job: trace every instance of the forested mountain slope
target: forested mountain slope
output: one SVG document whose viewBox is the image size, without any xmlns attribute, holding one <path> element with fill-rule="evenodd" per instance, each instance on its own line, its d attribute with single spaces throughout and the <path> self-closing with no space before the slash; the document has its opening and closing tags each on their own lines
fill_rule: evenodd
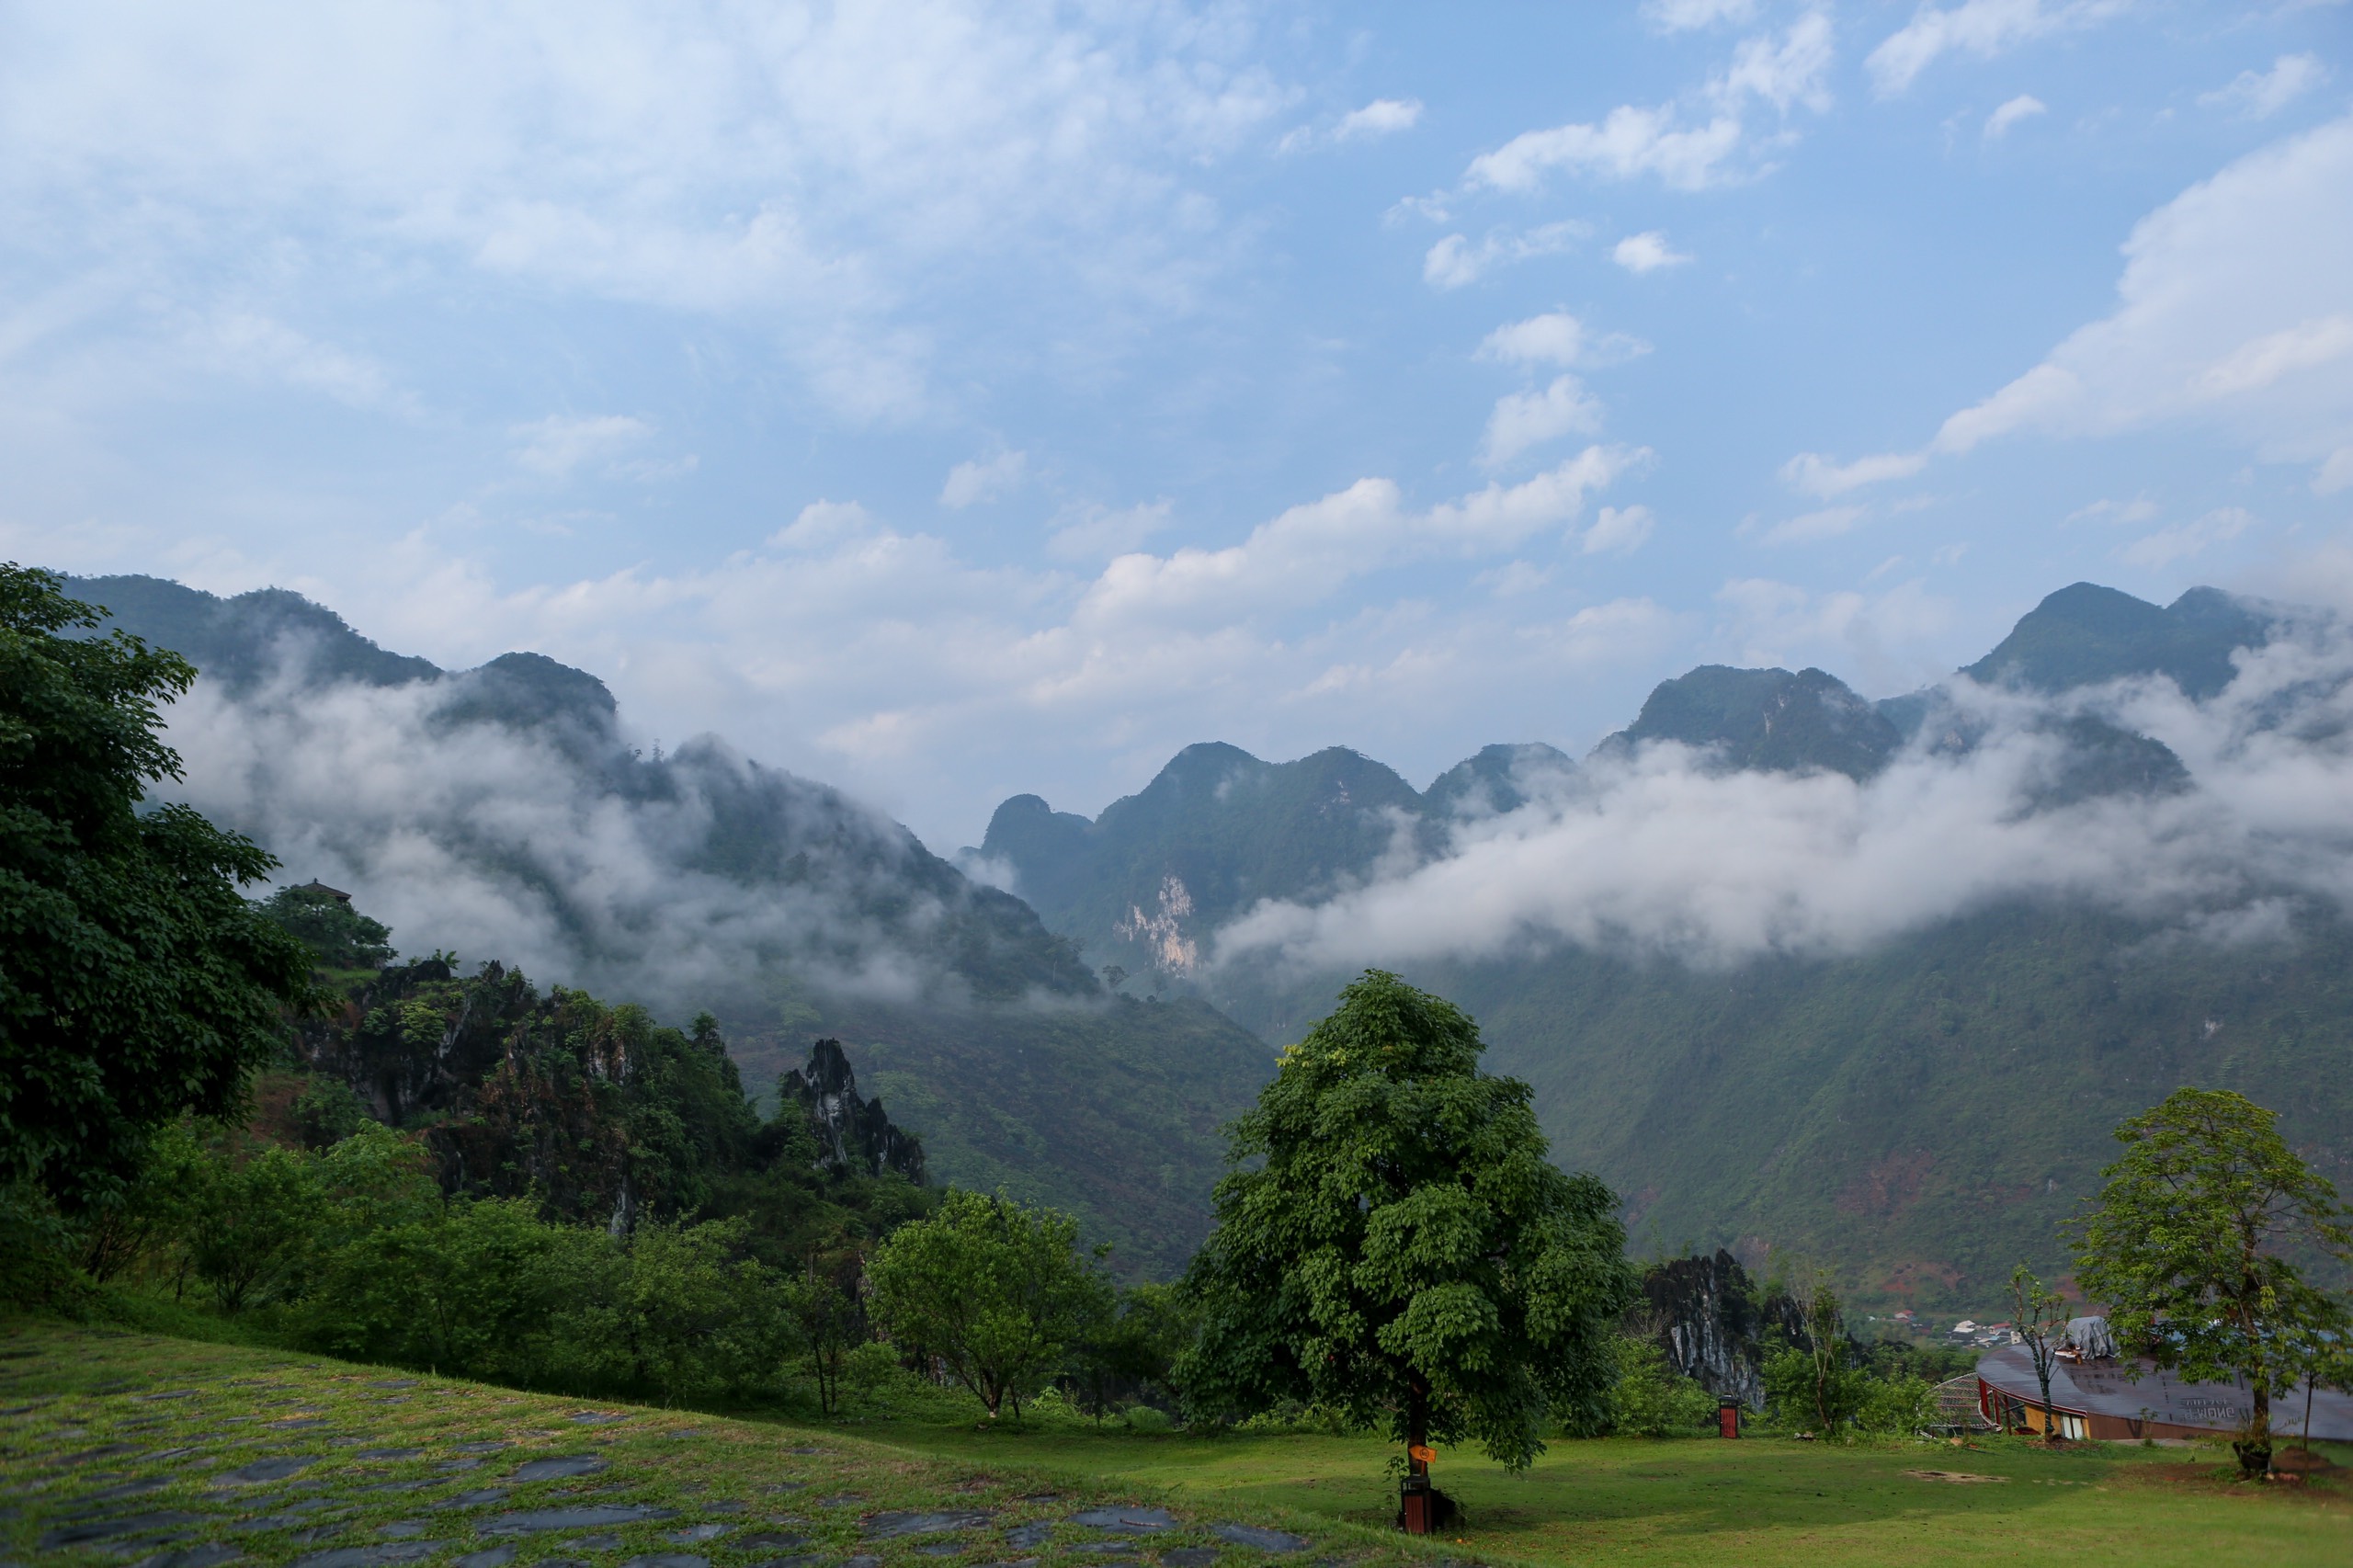
<svg viewBox="0 0 2353 1568">
<path fill-rule="evenodd" d="M 631 743 L 610 693 L 592 676 L 526 652 L 458 673 L 380 649 L 324 608 L 278 589 L 222 599 L 152 577 L 74 580 L 72 592 L 112 610 L 116 624 L 189 656 L 202 678 L 170 715 L 192 803 L 278 853 L 294 882 L 315 879 L 356 894 L 411 953 L 454 950 L 466 971 L 495 958 L 540 983 L 583 986 L 677 1022 L 704 1008 L 715 1013 L 754 1092 L 762 1095 L 823 1036 L 838 1037 L 925 1146 L 934 1178 L 1013 1191 L 1076 1211 L 1126 1269 L 1166 1272 L 1181 1265 L 1206 1229 L 1206 1199 L 1222 1152 L 1214 1129 L 1242 1109 L 1272 1070 L 1272 1054 L 1249 1033 L 1203 1005 L 1132 1003 L 1111 997 L 1076 950 L 1015 896 L 971 881 L 901 826 L 828 787 L 753 763 L 710 736 L 649 757 Z"/>
</svg>

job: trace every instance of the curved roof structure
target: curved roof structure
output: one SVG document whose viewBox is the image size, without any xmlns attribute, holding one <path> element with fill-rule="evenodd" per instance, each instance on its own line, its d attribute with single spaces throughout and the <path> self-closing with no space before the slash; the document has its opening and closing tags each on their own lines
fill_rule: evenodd
<svg viewBox="0 0 2353 1568">
<path fill-rule="evenodd" d="M 2243 1428 L 2250 1414 L 2251 1393 L 2241 1384 L 2188 1382 L 2142 1358 L 2057 1362 L 2052 1379 L 2051 1402 L 2056 1411 L 2088 1418 L 2093 1437 L 2162 1436 L 2173 1432 L 2232 1432 Z M 2022 1404 L 2039 1404 L 2041 1397 L 2029 1347 L 2019 1345 L 1999 1347 L 1980 1359 L 1976 1375 L 1985 1387 Z M 2313 1392 L 2311 1403 L 2312 1437 L 2327 1441 L 2353 1441 L 2353 1397 L 2325 1388 Z M 2275 1437 L 2304 1435 L 2305 1391 L 2301 1388 L 2272 1400 L 2270 1421 Z"/>
</svg>

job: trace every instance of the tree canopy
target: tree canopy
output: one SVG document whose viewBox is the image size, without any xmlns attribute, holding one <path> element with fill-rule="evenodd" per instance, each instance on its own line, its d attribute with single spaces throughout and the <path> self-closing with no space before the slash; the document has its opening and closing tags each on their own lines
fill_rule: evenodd
<svg viewBox="0 0 2353 1568">
<path fill-rule="evenodd" d="M 54 573 L 0 563 L 0 1175 L 39 1184 L 69 1210 L 104 1202 L 135 1174 L 153 1131 L 184 1112 L 221 1116 L 238 1104 L 251 1070 L 267 1060 L 283 1039 L 283 1011 L 307 995 L 311 957 L 301 943 L 252 907 L 237 890 L 265 877 L 277 863 L 261 848 L 181 804 L 150 804 L 149 789 L 181 775 L 178 756 L 161 738 L 161 708 L 187 691 L 197 674 L 184 659 L 119 631 L 97 638 L 103 613 L 67 597 Z"/>
<path fill-rule="evenodd" d="M 389 944 L 390 928 L 353 908 L 348 897 L 313 883 L 284 888 L 261 903 L 262 911 L 309 947 L 318 965 L 331 970 L 381 969 L 397 955 Z"/>
<path fill-rule="evenodd" d="M 1114 1294 L 1091 1258 L 1077 1250 L 1076 1221 L 1051 1210 L 1033 1210 L 1003 1198 L 954 1191 L 932 1217 L 902 1225 L 880 1248 L 870 1266 L 873 1310 L 904 1353 L 937 1356 L 995 1416 L 1009 1399 L 1017 1417 L 1021 1402 L 1038 1391 L 1111 1314 Z"/>
<path fill-rule="evenodd" d="M 1228 1173 L 1215 1189 L 1216 1228 L 1186 1278 L 1202 1314 L 1202 1335 L 1178 1371 L 1197 1406 L 1246 1415 L 1293 1402 L 1327 1407 L 1361 1425 L 1381 1425 L 1408 1447 L 1475 1439 L 1492 1458 L 1518 1469 L 1541 1451 L 1548 1425 L 1594 1430 L 1606 1421 L 1616 1367 L 1618 1318 L 1635 1290 L 1614 1195 L 1591 1175 L 1566 1176 L 1552 1165 L 1524 1084 L 1480 1073 L 1477 1027 L 1453 1006 L 1381 971 L 1369 971 L 1343 993 L 1339 1008 L 1283 1055 L 1276 1077 L 1232 1131 Z"/>
<path fill-rule="evenodd" d="M 2304 1279 L 2292 1253 L 2353 1257 L 2353 1229 L 2331 1183 L 2312 1170 L 2274 1130 L 2274 1113 L 2233 1092 L 2184 1087 L 2115 1131 L 2126 1153 L 2104 1170 L 2105 1183 L 2094 1208 L 2076 1222 L 2076 1280 L 2089 1297 L 2106 1301 L 2119 1338 L 2143 1346 L 2157 1362 L 2199 1381 L 2245 1378 L 2254 1395 L 2248 1442 L 2268 1445 L 2269 1400 L 2293 1383 L 2303 1368 L 2295 1347 L 2301 1341 L 2343 1332 L 2347 1315 L 2342 1303 Z"/>
</svg>

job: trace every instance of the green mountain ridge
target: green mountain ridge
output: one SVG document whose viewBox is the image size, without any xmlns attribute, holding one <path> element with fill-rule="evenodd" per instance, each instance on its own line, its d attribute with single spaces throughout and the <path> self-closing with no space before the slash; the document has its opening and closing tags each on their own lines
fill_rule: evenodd
<svg viewBox="0 0 2353 1568">
<path fill-rule="evenodd" d="M 1171 1274 L 1207 1232 L 1207 1197 L 1222 1150 L 1216 1129 L 1245 1108 L 1274 1066 L 1271 1053 L 1256 1037 L 1199 1002 L 1147 1004 L 1111 997 L 1077 953 L 1016 896 L 971 881 L 906 832 L 827 787 L 745 761 L 708 738 L 647 760 L 623 743 L 613 697 L 597 678 L 534 653 L 511 653 L 463 673 L 383 651 L 321 606 L 278 589 L 222 599 L 154 578 L 71 580 L 71 592 L 111 609 L 115 624 L 184 653 L 234 703 L 262 709 L 348 685 L 414 693 L 424 706 L 417 748 L 501 733 L 529 738 L 551 798 L 574 810 L 554 829 L 501 835 L 517 802 L 409 823 L 479 873 L 522 914 L 551 908 L 567 944 L 564 962 L 534 961 L 531 974 L 683 1016 L 706 1007 L 718 1015 L 746 1082 L 763 1093 L 822 1036 L 837 1037 L 924 1147 L 934 1177 L 1051 1202 L 1076 1213 L 1124 1272 Z M 609 830 L 614 819 L 642 825 L 645 852 L 666 857 L 667 886 L 631 908 L 566 857 L 579 834 Z M 360 874 L 309 863 L 289 864 L 290 881 L 323 876 L 363 895 L 380 823 L 325 833 Z M 219 812 L 267 846 L 301 840 L 313 824 Z M 708 962 L 689 918 L 710 915 L 710 938 L 741 962 Z M 681 958 L 676 973 L 645 961 L 646 945 L 668 942 Z M 446 934 L 424 927 L 393 933 L 410 949 L 439 947 Z M 517 959 L 497 946 L 473 958 Z"/>
<path fill-rule="evenodd" d="M 1792 1250 L 1835 1261 L 1875 1302 L 1989 1304 L 2011 1264 L 2025 1257 L 2050 1277 L 2065 1266 L 2053 1229 L 2109 1156 L 2109 1130 L 2184 1081 L 2238 1088 L 2276 1109 L 2307 1156 L 2353 1190 L 2352 930 L 2334 910 L 2301 901 L 2291 927 L 2232 947 L 2189 939 L 2163 924 L 2042 899 L 2010 899 L 1842 958 L 1766 957 L 1722 968 L 1557 944 L 1491 961 L 1399 964 L 1407 980 L 1451 997 L 1481 1021 L 1492 1068 L 1529 1081 L 1558 1160 L 1596 1170 L 1623 1193 L 1633 1233 L 1648 1247 L 1680 1252 L 1725 1244 L 1756 1264 Z M 1557 751 L 1491 747 L 1417 795 L 1393 772 L 1349 752 L 1267 764 L 1229 746 L 1190 746 L 1154 785 L 1088 820 L 1025 796 L 1002 807 L 979 854 L 998 859 L 1051 926 L 1175 986 L 1195 988 L 1272 1041 L 1299 1038 L 1348 974 L 1201 963 L 1221 927 L 1262 896 L 1306 903 L 1370 874 L 1404 830 L 1428 839 L 1460 816 L 1460 780 L 1506 757 L 1535 756 L 1556 784 L 1576 767 Z M 1912 740 L 1956 756 L 1980 741 L 1936 692 L 1871 705 L 1826 673 L 1706 667 L 1661 684 L 1634 724 L 1597 748 L 1604 756 L 1665 740 L 1700 749 L 1725 768 L 1874 777 Z M 2226 686 L 2235 649 L 2261 646 L 2290 613 L 2200 588 L 2165 609 L 2085 584 L 2052 594 L 1967 676 L 2054 694 L 2134 676 L 2161 676 L 2206 699 Z M 2154 799 L 2184 789 L 2188 772 L 2167 746 L 2095 715 L 2056 713 L 2034 722 L 2062 759 L 2028 801 L 2037 811 L 2105 795 Z M 1145 944 L 1131 938 L 1136 911 L 1158 917 Z M 1348 822 L 1347 801 L 1378 803 Z"/>
</svg>

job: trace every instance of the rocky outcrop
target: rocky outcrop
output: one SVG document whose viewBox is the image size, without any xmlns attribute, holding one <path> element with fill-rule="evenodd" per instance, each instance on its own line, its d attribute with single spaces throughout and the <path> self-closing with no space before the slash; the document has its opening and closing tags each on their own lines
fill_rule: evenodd
<svg viewBox="0 0 2353 1568">
<path fill-rule="evenodd" d="M 820 1039 L 813 1043 L 807 1067 L 785 1073 L 779 1085 L 780 1097 L 801 1103 L 817 1136 L 820 1166 L 835 1174 L 881 1175 L 887 1170 L 898 1173 L 920 1187 L 925 1181 L 924 1156 L 919 1140 L 891 1123 L 880 1096 L 864 1100 L 858 1095 L 854 1074 L 838 1040 Z"/>
<path fill-rule="evenodd" d="M 1717 1395 L 1736 1398 L 1753 1408 L 1762 1409 L 1765 1399 L 1760 1372 L 1767 1337 L 1776 1330 L 1790 1344 L 1802 1344 L 1805 1336 L 1802 1316 L 1792 1301 L 1778 1293 L 1768 1296 L 1758 1290 L 1740 1263 L 1721 1248 L 1713 1256 L 1699 1255 L 1652 1266 L 1642 1282 L 1643 1301 L 1635 1309 L 1638 1330 L 1655 1337 L 1675 1368 Z"/>
</svg>

